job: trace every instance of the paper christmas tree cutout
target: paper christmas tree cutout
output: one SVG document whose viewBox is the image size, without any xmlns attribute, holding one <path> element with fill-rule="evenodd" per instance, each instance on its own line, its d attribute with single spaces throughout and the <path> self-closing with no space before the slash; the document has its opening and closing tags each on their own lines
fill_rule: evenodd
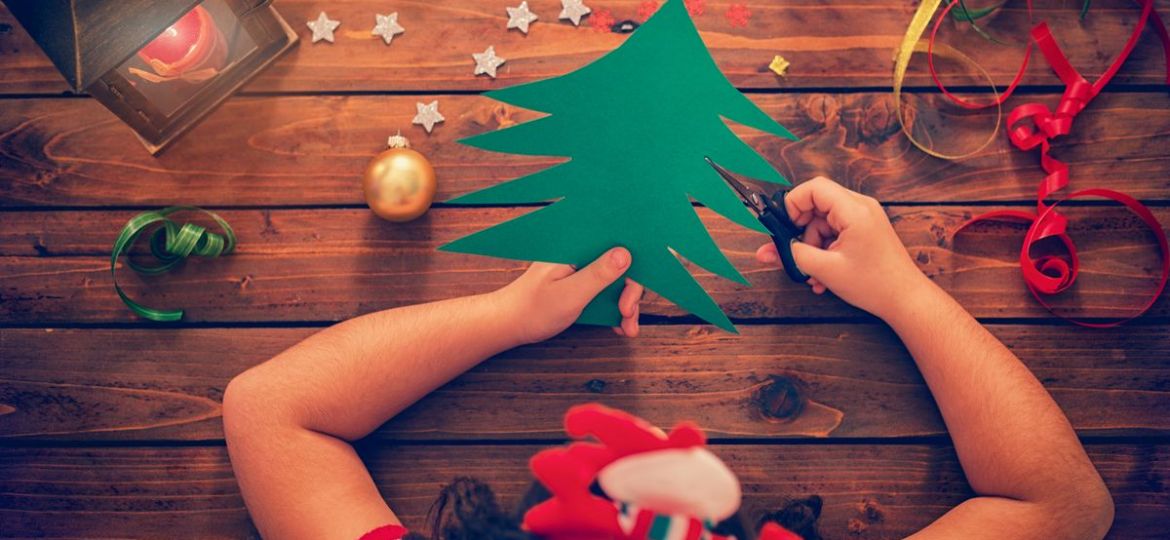
<svg viewBox="0 0 1170 540">
<path fill-rule="evenodd" d="M 772 182 L 788 183 L 769 163 L 732 133 L 724 118 L 788 139 L 797 139 L 740 93 L 718 70 L 687 13 L 683 0 L 670 0 L 621 46 L 581 69 L 562 76 L 490 92 L 485 95 L 499 101 L 549 114 L 539 119 L 459 141 L 486 150 L 516 154 L 567 157 L 568 161 L 529 175 L 456 198 L 453 204 L 513 204 L 555 202 L 529 213 L 441 246 L 439 250 L 584 266 L 613 246 L 625 246 L 634 257 L 626 275 L 691 313 L 726 330 L 736 331 L 728 318 L 679 261 L 679 256 L 717 275 L 744 284 L 749 284 L 721 252 L 693 209 L 692 198 L 739 225 L 767 234 L 736 194 L 704 160 L 705 156 L 737 173 Z M 577 322 L 613 326 L 621 319 L 616 304 L 625 280 L 618 281 L 587 306 Z"/>
</svg>

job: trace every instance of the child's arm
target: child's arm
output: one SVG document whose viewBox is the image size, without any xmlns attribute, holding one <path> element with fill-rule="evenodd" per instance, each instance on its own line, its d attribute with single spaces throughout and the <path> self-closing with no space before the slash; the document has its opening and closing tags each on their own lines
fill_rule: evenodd
<svg viewBox="0 0 1170 540">
<path fill-rule="evenodd" d="M 916 539 L 974 539 L 1033 538 L 1049 540 L 1102 538 L 1114 519 L 1112 499 L 1064 414 L 1036 378 L 1015 356 L 948 295 L 917 270 L 877 200 L 852 192 L 822 177 L 798 186 L 787 197 L 789 213 L 798 224 L 809 225 L 804 244 L 794 245 L 794 257 L 818 294 L 830 289 L 841 298 L 883 319 L 898 333 L 913 356 L 940 409 L 967 479 L 978 496 L 961 504 L 912 537 Z M 771 242 L 756 252 L 761 262 L 779 261 Z"/>
<path fill-rule="evenodd" d="M 322 331 L 234 379 L 225 391 L 223 409 L 225 432 L 233 467 L 254 522 L 264 537 L 354 540 L 375 527 L 397 522 L 349 442 L 362 437 L 428 393 L 491 356 L 512 347 L 553 337 L 571 324 L 594 296 L 624 273 L 630 262 L 630 252 L 618 247 L 578 272 L 564 265 L 533 264 L 525 274 L 507 287 L 492 293 L 379 312 L 352 319 Z M 624 318 L 619 333 L 633 337 L 637 332 L 638 301 L 642 287 L 628 282 L 619 305 Z"/>
</svg>

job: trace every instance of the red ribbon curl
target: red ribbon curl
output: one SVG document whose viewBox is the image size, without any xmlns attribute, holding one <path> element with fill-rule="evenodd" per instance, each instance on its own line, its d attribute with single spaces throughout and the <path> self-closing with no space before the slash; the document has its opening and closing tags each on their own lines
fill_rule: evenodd
<svg viewBox="0 0 1170 540">
<path fill-rule="evenodd" d="M 1170 61 L 1170 36 L 1153 6 L 1153 0 L 1140 0 L 1142 13 L 1126 45 L 1104 74 L 1091 85 L 1071 64 L 1055 40 L 1046 22 L 1039 23 L 1031 30 L 1031 39 L 1019 72 L 998 101 L 988 104 L 976 104 L 962 100 L 947 91 L 935 73 L 932 57 L 928 57 L 932 77 L 942 92 L 958 105 L 972 109 L 997 105 L 1007 98 L 1019 83 L 1031 53 L 1033 43 L 1043 54 L 1066 88 L 1055 110 L 1035 102 L 1018 106 L 1009 113 L 1007 127 L 1009 140 L 1020 150 L 1040 149 L 1040 165 L 1047 174 L 1038 187 L 1036 212 L 996 211 L 976 216 L 959 227 L 955 234 L 980 221 L 996 219 L 1018 220 L 1030 223 L 1021 249 L 1019 263 L 1027 287 L 1040 304 L 1057 316 L 1082 326 L 1100 328 L 1117 326 L 1146 312 L 1159 298 L 1170 277 L 1170 250 L 1165 233 L 1154 214 L 1138 200 L 1117 191 L 1096 188 L 1077 191 L 1051 204 L 1045 202 L 1050 196 L 1068 187 L 1070 174 L 1068 165 L 1050 156 L 1050 140 L 1069 134 L 1075 118 L 1104 88 L 1124 63 L 1135 46 L 1147 23 L 1151 19 L 1162 43 L 1165 57 Z M 1075 282 L 1080 266 L 1075 245 L 1067 231 L 1068 219 L 1055 208 L 1065 201 L 1088 196 L 1101 197 L 1118 202 L 1139 217 L 1155 235 L 1161 254 L 1161 274 L 1154 292 L 1136 314 L 1106 323 L 1092 323 L 1062 316 L 1042 296 L 1057 294 L 1069 288 Z M 1035 258 L 1031 256 L 1032 247 L 1039 242 L 1055 238 L 1067 249 L 1064 256 L 1049 255 Z M 930 51 L 936 37 L 939 24 L 937 22 L 930 37 Z M 948 5 L 939 21 L 954 7 L 958 0 Z M 1170 85 L 1170 63 L 1166 82 Z M 1027 9 L 1031 16 L 1031 2 Z"/>
</svg>

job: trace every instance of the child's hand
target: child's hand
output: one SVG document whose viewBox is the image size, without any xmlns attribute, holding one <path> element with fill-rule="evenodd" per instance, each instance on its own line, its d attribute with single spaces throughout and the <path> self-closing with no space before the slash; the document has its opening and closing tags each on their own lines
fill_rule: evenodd
<svg viewBox="0 0 1170 540">
<path fill-rule="evenodd" d="M 849 303 L 885 319 L 904 299 L 929 281 L 911 259 L 878 201 L 847 189 L 824 177 L 817 177 L 794 188 L 785 198 L 788 214 L 797 225 L 807 227 L 802 242 L 793 243 L 793 255 L 799 268 L 811 277 L 808 282 L 817 294 L 830 290 Z M 758 249 L 756 255 L 761 262 L 779 264 L 779 258 L 774 244 L 768 243 Z"/>
<path fill-rule="evenodd" d="M 538 342 L 555 336 L 570 326 L 593 298 L 622 275 L 631 265 L 631 255 L 627 249 L 618 247 L 610 250 L 581 270 L 575 271 L 572 266 L 537 262 L 531 265 L 523 275 L 499 291 L 509 306 L 518 312 L 520 338 L 526 343 Z M 638 335 L 639 304 L 644 287 L 628 279 L 619 301 L 619 310 L 622 316 L 621 326 L 613 328 L 619 335 L 634 337 Z"/>
</svg>

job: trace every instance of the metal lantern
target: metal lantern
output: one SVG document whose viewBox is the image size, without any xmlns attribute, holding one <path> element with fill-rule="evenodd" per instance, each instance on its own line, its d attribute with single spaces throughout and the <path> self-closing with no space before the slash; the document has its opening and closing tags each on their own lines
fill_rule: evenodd
<svg viewBox="0 0 1170 540">
<path fill-rule="evenodd" d="M 298 36 L 265 0 L 5 0 L 5 4 L 76 91 L 89 93 L 130 126 L 151 153 L 157 153 L 295 43 Z"/>
</svg>

